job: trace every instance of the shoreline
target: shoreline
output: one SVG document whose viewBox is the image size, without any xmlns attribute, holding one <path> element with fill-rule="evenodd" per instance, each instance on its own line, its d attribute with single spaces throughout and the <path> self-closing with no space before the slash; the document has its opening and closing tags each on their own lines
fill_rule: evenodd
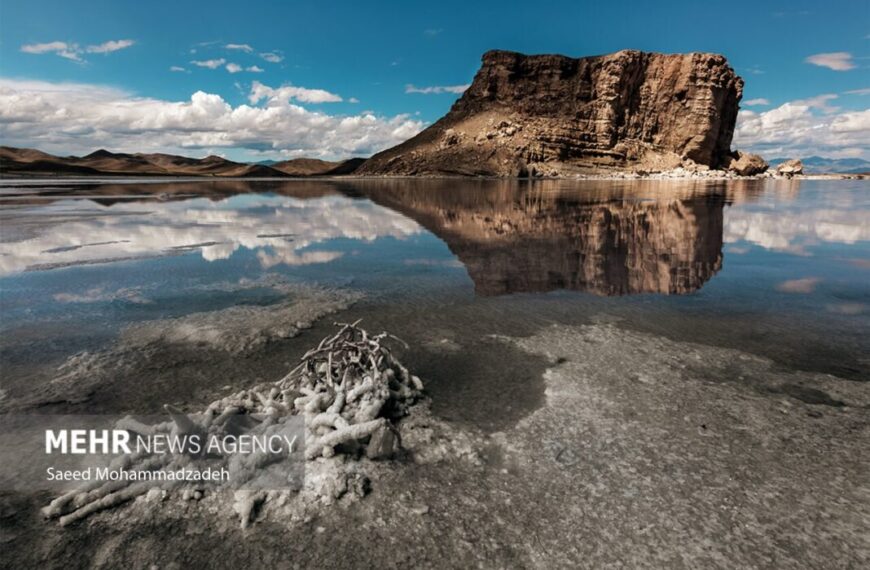
<svg viewBox="0 0 870 570">
<path fill-rule="evenodd" d="M 439 179 L 462 180 L 509 180 L 531 182 L 542 180 L 568 181 L 573 180 L 700 180 L 718 181 L 729 180 L 861 180 L 870 179 L 870 173 L 851 174 L 847 173 L 812 173 L 788 176 L 769 173 L 746 176 L 737 175 L 722 171 L 711 171 L 695 172 L 676 170 L 642 174 L 633 172 L 598 174 L 579 174 L 568 176 L 513 177 L 452 175 L 440 174 L 406 175 L 358 175 L 277 177 L 255 177 L 153 176 L 121 175 L 89 176 L 62 175 L 56 176 L 16 176 L 0 175 L 0 187 L 23 182 L 36 183 L 54 181 L 63 182 L 67 181 L 84 182 L 122 181 L 132 183 L 191 182 L 245 181 L 253 182 L 264 181 L 274 182 L 326 180 L 400 180 Z"/>
</svg>

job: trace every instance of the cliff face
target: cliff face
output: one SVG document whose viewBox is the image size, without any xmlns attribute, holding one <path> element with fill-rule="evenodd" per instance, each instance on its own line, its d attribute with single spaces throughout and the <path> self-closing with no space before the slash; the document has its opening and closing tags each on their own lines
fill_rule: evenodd
<svg viewBox="0 0 870 570">
<path fill-rule="evenodd" d="M 471 86 L 443 118 L 409 141 L 374 156 L 361 167 L 359 174 L 437 174 L 524 175 L 534 170 L 543 174 L 565 174 L 604 169 L 663 169 L 691 163 L 714 169 L 727 161 L 744 82 L 721 55 L 699 53 L 668 55 L 628 50 L 608 55 L 575 59 L 557 55 L 528 56 L 513 52 L 487 51 Z"/>
</svg>

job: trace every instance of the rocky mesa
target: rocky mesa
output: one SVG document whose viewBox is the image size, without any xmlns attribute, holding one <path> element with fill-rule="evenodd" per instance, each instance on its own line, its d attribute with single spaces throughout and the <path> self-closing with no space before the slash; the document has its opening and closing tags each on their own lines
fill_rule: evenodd
<svg viewBox="0 0 870 570">
<path fill-rule="evenodd" d="M 375 155 L 355 173 L 363 175 L 476 175 L 492 176 L 565 175 L 606 172 L 611 170 L 656 171 L 681 167 L 704 169 L 726 167 L 739 157 L 729 151 L 744 83 L 723 56 L 709 53 L 663 54 L 626 50 L 607 55 L 578 58 L 555 55 L 530 55 L 498 50 L 483 54 L 482 65 L 469 88 L 444 117 L 408 141 Z"/>
</svg>

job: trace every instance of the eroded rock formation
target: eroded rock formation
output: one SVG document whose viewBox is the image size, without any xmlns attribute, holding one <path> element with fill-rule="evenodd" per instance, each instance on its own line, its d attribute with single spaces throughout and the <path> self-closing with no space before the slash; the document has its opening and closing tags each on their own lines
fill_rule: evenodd
<svg viewBox="0 0 870 570">
<path fill-rule="evenodd" d="M 723 165 L 729 170 L 740 176 L 751 176 L 763 173 L 767 171 L 769 167 L 768 163 L 759 155 L 735 151 L 731 157 L 726 159 Z"/>
<path fill-rule="evenodd" d="M 803 164 L 801 160 L 797 159 L 790 159 L 778 165 L 776 169 L 776 173 L 789 178 L 795 175 L 803 174 Z"/>
<path fill-rule="evenodd" d="M 659 170 L 681 166 L 715 168 L 727 162 L 744 82 L 721 55 L 702 53 L 669 55 L 626 50 L 614 54 L 576 59 L 559 55 L 526 55 L 504 51 L 488 51 L 470 87 L 443 118 L 409 141 L 375 155 L 361 167 L 357 174 L 417 175 L 422 174 L 455 174 L 510 176 L 564 174 L 610 169 Z"/>
</svg>

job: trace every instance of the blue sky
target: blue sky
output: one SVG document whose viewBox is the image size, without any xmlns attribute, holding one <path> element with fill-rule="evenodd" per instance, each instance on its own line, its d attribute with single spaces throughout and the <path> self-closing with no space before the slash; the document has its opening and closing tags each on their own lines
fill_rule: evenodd
<svg viewBox="0 0 870 570">
<path fill-rule="evenodd" d="M 626 48 L 666 52 L 710 51 L 724 54 L 746 82 L 742 125 L 735 142 L 768 155 L 816 150 L 830 156 L 868 156 L 867 111 L 870 103 L 870 1 L 798 2 L 531 2 L 340 2 L 75 2 L 5 0 L 0 10 L 0 94 L 20 110 L 6 109 L 0 129 L 4 144 L 32 146 L 56 152 L 80 153 L 103 146 L 121 150 L 160 149 L 198 156 L 211 152 L 246 160 L 307 155 L 330 157 L 371 152 L 395 143 L 444 114 L 476 71 L 482 53 L 493 48 L 577 56 L 607 53 Z M 260 97 L 252 102 L 254 81 L 260 83 Z M 451 87 L 410 93 L 408 88 Z M 151 113 L 151 117 L 136 116 L 136 106 Z M 274 107 L 270 113 L 247 110 Z M 209 96 L 190 99 L 197 91 Z"/>
</svg>

